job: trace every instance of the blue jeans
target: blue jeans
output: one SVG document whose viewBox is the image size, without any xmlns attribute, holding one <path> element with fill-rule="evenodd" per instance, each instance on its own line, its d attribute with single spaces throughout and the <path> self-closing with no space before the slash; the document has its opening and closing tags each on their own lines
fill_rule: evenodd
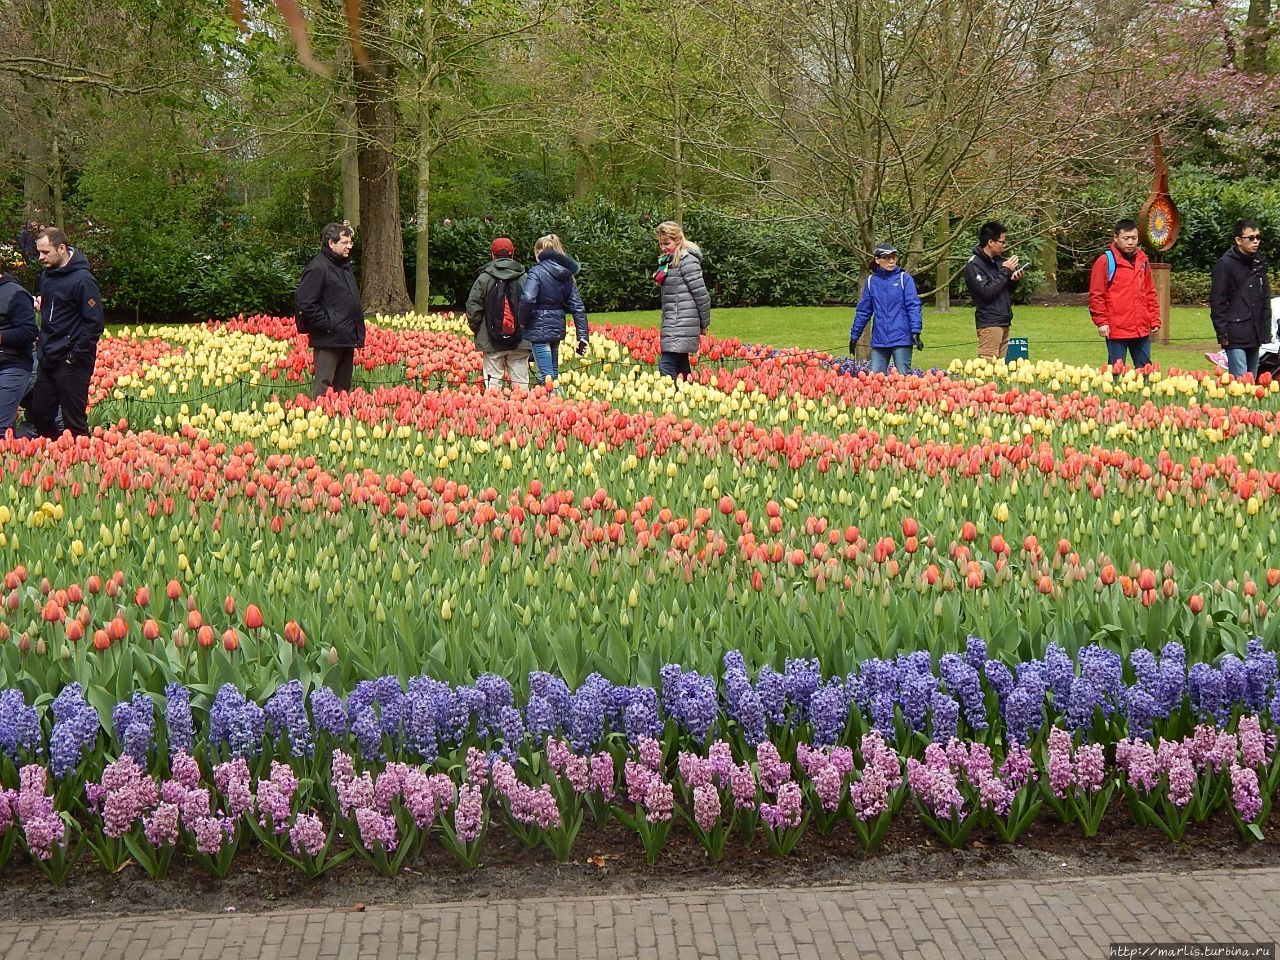
<svg viewBox="0 0 1280 960">
<path fill-rule="evenodd" d="M 888 373 L 890 359 L 898 372 L 902 374 L 910 374 L 912 370 L 912 345 L 887 348 L 871 347 L 871 373 Z"/>
<path fill-rule="evenodd" d="M 1226 352 L 1228 363 L 1228 372 L 1233 376 L 1240 377 L 1247 372 L 1257 377 L 1259 362 L 1259 352 L 1260 348 L 1255 346 L 1246 348 L 1227 347 Z"/>
<path fill-rule="evenodd" d="M 1124 339 L 1107 339 L 1108 364 L 1113 364 L 1117 361 L 1124 362 L 1127 351 L 1132 358 L 1132 364 L 1135 369 L 1150 365 L 1150 335 L 1144 337 Z"/>
<path fill-rule="evenodd" d="M 535 343 L 531 344 L 533 358 L 536 364 L 538 384 L 544 384 L 549 377 L 553 385 L 558 377 L 558 356 L 560 341 L 556 340 L 549 343 Z"/>
<path fill-rule="evenodd" d="M 660 374 L 677 379 L 681 374 L 689 378 L 691 374 L 690 354 L 686 353 L 662 351 L 658 361 L 658 369 Z"/>
<path fill-rule="evenodd" d="M 15 426 L 17 409 L 20 401 L 26 393 L 31 380 L 31 371 L 21 366 L 0 367 L 0 438 L 3 438 L 4 433 Z"/>
</svg>

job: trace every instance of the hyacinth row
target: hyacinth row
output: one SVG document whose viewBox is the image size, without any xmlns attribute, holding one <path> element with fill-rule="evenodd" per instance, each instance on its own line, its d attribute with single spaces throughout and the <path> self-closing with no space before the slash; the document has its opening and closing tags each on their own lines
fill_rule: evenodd
<svg viewBox="0 0 1280 960">
<path fill-rule="evenodd" d="M 323 738 L 370 762 L 388 759 L 431 764 L 459 749 L 474 745 L 513 760 L 551 737 L 564 738 L 576 752 L 587 754 L 615 736 L 634 746 L 646 737 L 697 747 L 721 737 L 749 750 L 768 740 L 803 740 L 821 748 L 852 745 L 864 732 L 873 731 L 908 751 L 927 742 L 944 745 L 955 737 L 1000 746 L 1035 743 L 1055 723 L 1084 743 L 1186 736 L 1198 723 L 1228 726 L 1242 714 L 1280 718 L 1280 670 L 1276 656 L 1258 637 L 1247 642 L 1244 658 L 1226 653 L 1216 664 L 1189 663 L 1182 647 L 1171 641 L 1157 654 L 1140 647 L 1126 657 L 1093 643 L 1073 658 L 1052 642 L 1042 657 L 1010 665 L 988 656 L 985 641 L 970 635 L 964 654 L 943 654 L 936 663 L 925 650 L 862 662 L 846 676 L 825 676 L 817 659 L 788 659 L 781 671 L 765 665 L 752 677 L 739 651 L 726 654 L 720 681 L 673 663 L 660 668 L 660 687 L 616 685 L 596 673 L 574 690 L 560 677 L 541 671 L 530 672 L 521 698 L 506 678 L 486 673 L 468 685 L 452 685 L 428 676 L 359 681 L 345 698 L 328 687 L 287 680 L 260 705 L 229 682 L 212 691 L 170 683 L 161 697 L 140 691 L 115 704 L 72 682 L 43 708 L 28 703 L 21 688 L 0 691 L 0 757 L 13 762 L 47 759 L 55 779 L 64 780 L 100 754 L 129 755 L 144 769 L 161 753 L 191 752 L 197 743 L 215 755 L 253 760 L 276 754 L 310 758 Z"/>
<path fill-rule="evenodd" d="M 236 853 L 252 844 L 313 877 L 356 855 L 387 876 L 434 855 L 426 848 L 437 844 L 470 868 L 480 864 L 486 832 L 497 823 L 528 849 L 546 847 L 558 860 L 569 860 L 588 816 L 600 827 L 614 819 L 635 833 L 648 863 L 657 863 L 673 827 L 683 828 L 702 845 L 711 863 L 723 858 L 728 844 L 765 843 L 776 856 L 789 854 L 810 829 L 821 835 L 849 828 L 869 853 L 878 849 L 890 824 L 908 808 L 949 846 L 964 846 L 975 827 L 1012 843 L 1041 815 L 1053 816 L 1092 837 L 1116 794 L 1123 794 L 1133 819 L 1179 841 L 1190 825 L 1226 811 L 1245 839 L 1260 839 L 1280 782 L 1275 733 L 1249 714 L 1231 732 L 1205 723 L 1184 739 L 1080 744 L 1060 726 L 1031 748 L 1015 742 L 997 753 L 980 741 L 928 742 L 920 759 L 904 755 L 874 730 L 853 745 L 822 748 L 799 742 L 780 746 L 767 739 L 743 754 L 721 739 L 700 750 L 681 750 L 644 736 L 633 746 L 618 738 L 586 756 L 557 738 L 514 760 L 470 746 L 455 763 L 434 768 L 395 761 L 367 764 L 337 748 L 254 767 L 243 757 L 212 763 L 179 749 L 149 770 L 126 753 L 76 791 L 58 785 L 39 762 L 18 767 L 14 788 L 0 790 L 0 869 L 18 848 L 54 883 L 63 882 L 87 848 L 102 868 L 114 874 L 131 861 L 157 880 L 166 876 L 176 854 L 193 860 L 218 877 L 226 877 Z"/>
</svg>

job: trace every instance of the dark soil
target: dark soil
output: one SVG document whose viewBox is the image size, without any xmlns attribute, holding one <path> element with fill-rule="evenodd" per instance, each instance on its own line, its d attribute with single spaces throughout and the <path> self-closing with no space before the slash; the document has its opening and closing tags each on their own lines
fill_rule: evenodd
<svg viewBox="0 0 1280 960">
<path fill-rule="evenodd" d="M 824 837 L 810 829 L 789 858 L 773 858 L 762 838 L 749 847 L 731 843 L 724 863 L 711 865 L 693 836 L 676 826 L 656 867 L 647 866 L 637 838 L 613 822 L 601 830 L 585 827 L 576 844 L 573 862 L 557 863 L 545 850 L 527 851 L 501 829 L 492 829 L 485 842 L 483 866 L 468 872 L 431 840 L 421 859 L 395 878 L 383 878 L 354 858 L 315 882 L 274 861 L 256 846 L 237 856 L 228 880 L 216 881 L 194 864 L 176 861 L 167 880 L 154 883 L 132 864 L 113 877 L 83 862 L 64 888 L 53 888 L 27 863 L 11 862 L 0 883 L 0 917 L 17 920 L 171 913 L 247 913 L 287 909 L 358 910 L 370 905 L 569 896 L 657 894 L 713 888 L 822 886 L 844 884 L 967 882 L 1018 879 L 1038 881 L 1144 872 L 1180 873 L 1194 870 L 1280 866 L 1280 842 L 1272 835 L 1260 843 L 1243 843 L 1227 815 L 1191 827 L 1181 845 L 1170 844 L 1155 828 L 1137 828 L 1122 806 L 1111 810 L 1098 835 L 1088 840 L 1044 813 L 1016 845 L 1003 844 L 993 835 L 972 834 L 968 848 L 952 852 L 912 816 L 901 816 L 890 829 L 879 852 L 868 857 L 846 824 Z"/>
</svg>

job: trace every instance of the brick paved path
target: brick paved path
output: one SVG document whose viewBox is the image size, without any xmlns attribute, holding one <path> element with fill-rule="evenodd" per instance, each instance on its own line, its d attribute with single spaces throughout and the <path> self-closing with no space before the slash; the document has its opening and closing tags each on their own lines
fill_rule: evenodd
<svg viewBox="0 0 1280 960">
<path fill-rule="evenodd" d="M 1280 940 L 1280 869 L 1171 875 L 1136 874 L 1128 877 L 901 886 L 887 885 L 808 889 L 710 891 L 659 896 L 558 899 L 370 907 L 366 912 L 294 911 L 255 915 L 173 915 L 0 925 L 0 960 L 25 958 L 157 960 L 195 958 L 419 958 L 444 957 L 507 958 L 756 958 L 919 957 L 923 958 L 1022 957 L 1105 958 L 1109 942 L 1223 941 L 1236 943 Z"/>
</svg>

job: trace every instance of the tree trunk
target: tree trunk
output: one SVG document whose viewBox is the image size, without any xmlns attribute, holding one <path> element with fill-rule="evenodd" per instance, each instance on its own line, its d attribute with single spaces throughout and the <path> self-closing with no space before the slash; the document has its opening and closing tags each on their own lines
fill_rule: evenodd
<svg viewBox="0 0 1280 960">
<path fill-rule="evenodd" d="M 672 218 L 677 224 L 682 224 L 685 202 L 684 179 L 683 141 L 682 134 L 678 127 L 673 144 L 672 202 L 674 207 Z"/>
<path fill-rule="evenodd" d="M 338 124 L 341 141 L 340 155 L 342 196 L 341 203 L 342 218 L 356 231 L 360 227 L 360 173 L 358 163 L 358 149 L 359 133 L 356 118 L 356 104 L 352 101 L 344 104 L 339 111 Z"/>
<path fill-rule="evenodd" d="M 1270 36 L 1271 0 L 1249 0 L 1248 9 L 1241 53 L 1241 66 L 1245 73 L 1262 74 L 1267 72 L 1267 55 Z"/>
<path fill-rule="evenodd" d="M 420 90 L 418 108 L 419 134 L 417 158 L 417 178 L 415 216 L 416 226 L 415 306 L 418 313 L 427 314 L 430 303 L 430 269 L 429 258 L 431 162 L 432 140 L 429 91 L 424 84 Z"/>
<path fill-rule="evenodd" d="M 356 115 L 360 134 L 358 156 L 362 250 L 362 302 L 367 313 L 403 313 L 411 308 L 405 277 L 397 171 L 394 154 L 396 115 L 396 105 L 391 66 L 377 48 L 376 43 L 366 46 L 368 60 L 355 66 L 357 98 Z M 383 18 L 383 3 L 365 3 L 365 23 L 378 24 Z"/>
<path fill-rule="evenodd" d="M 59 142 L 56 134 L 53 138 L 49 168 L 49 179 L 52 197 L 52 217 L 54 225 L 60 229 L 65 230 L 65 213 L 64 206 L 62 160 Z"/>
<path fill-rule="evenodd" d="M 573 147 L 576 162 L 574 175 L 573 198 L 580 201 L 590 198 L 594 193 L 597 179 L 596 166 L 592 153 L 597 137 L 596 130 L 585 127 L 575 135 Z"/>
<path fill-rule="evenodd" d="M 1044 275 L 1043 281 L 1037 286 L 1036 293 L 1049 296 L 1055 296 L 1059 291 L 1057 279 L 1058 269 L 1058 247 L 1056 232 L 1051 232 L 1045 237 L 1041 252 L 1041 262 L 1040 267 Z M 1050 207 L 1046 214 L 1051 218 L 1056 217 L 1056 209 Z"/>
<path fill-rule="evenodd" d="M 950 250 L 949 242 L 950 228 L 950 215 L 944 211 L 940 216 L 938 228 L 938 238 L 939 244 L 938 261 L 935 273 L 935 308 L 942 313 L 948 313 L 950 309 L 950 264 L 949 260 Z"/>
</svg>

